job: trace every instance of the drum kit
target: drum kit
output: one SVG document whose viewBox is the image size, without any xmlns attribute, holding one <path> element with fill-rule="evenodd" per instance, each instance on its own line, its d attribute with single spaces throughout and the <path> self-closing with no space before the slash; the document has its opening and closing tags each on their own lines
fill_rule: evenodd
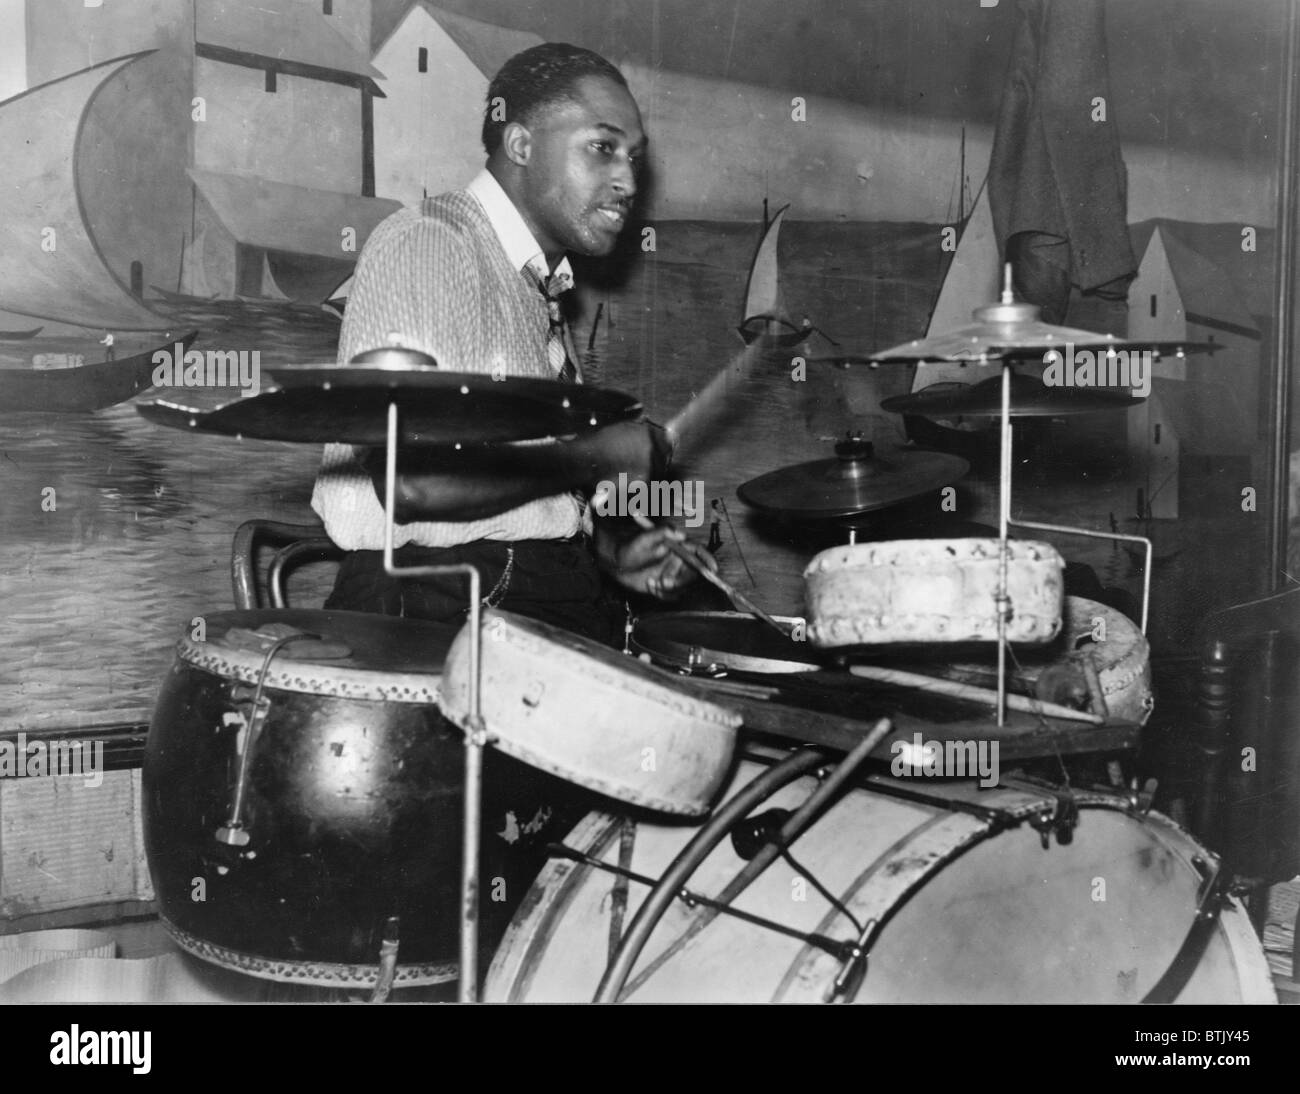
<svg viewBox="0 0 1300 1094">
<path fill-rule="evenodd" d="M 462 1002 L 480 998 L 480 956 L 490 959 L 482 994 L 495 1001 L 1271 1001 L 1268 969 L 1250 923 L 1205 848 L 1150 808 L 1150 792 L 1054 785 L 1033 775 L 914 779 L 928 761 L 978 745 L 1017 762 L 1133 748 L 1151 709 L 1149 651 L 1141 628 L 1101 604 L 1064 594 L 1062 557 L 1049 543 L 1010 539 L 1008 525 L 1073 532 L 1009 519 L 1010 452 L 1004 452 L 998 538 L 853 542 L 818 553 L 806 567 L 807 618 L 772 617 L 714 575 L 740 611 L 658 613 L 630 624 L 624 653 L 483 603 L 474 567 L 398 567 L 392 550 L 398 449 L 418 445 L 465 467 L 510 445 L 551 443 L 639 415 L 635 399 L 587 386 L 445 373 L 406 350 L 382 350 L 347 368 L 281 366 L 261 395 L 205 406 L 158 397 L 139 406 L 144 417 L 177 428 L 316 443 L 335 441 L 386 447 L 384 568 L 403 578 L 459 573 L 468 583 L 468 622 L 461 628 L 357 613 L 279 609 L 215 613 L 195 622 L 179 643 L 151 725 L 144 772 L 146 848 L 164 922 L 177 944 L 199 958 L 273 981 L 371 992 L 456 981 Z M 831 458 L 775 471 L 739 488 L 754 509 L 795 519 L 846 521 L 951 484 L 968 470 L 958 457 L 849 441 Z M 957 359 L 1004 364 L 998 399 L 1007 449 L 1010 415 L 1060 412 L 1013 387 L 1007 361 L 1061 345 L 1064 333 L 1111 348 L 1128 344 L 1046 325 L 1008 294 L 954 336 L 874 355 L 866 364 Z M 483 816 L 506 796 L 522 830 L 546 808 L 544 787 L 515 786 L 521 770 L 544 772 L 606 799 L 529 871 L 494 856 L 482 840 Z M 505 920 L 479 932 L 499 910 L 482 898 L 485 878 L 513 889 Z M 698 399 L 667 426 L 675 442 L 709 415 Z M 900 669 L 890 655 L 950 653 Z M 960 413 L 989 399 L 977 384 Z M 997 643 L 996 667 L 977 653 Z"/>
</svg>

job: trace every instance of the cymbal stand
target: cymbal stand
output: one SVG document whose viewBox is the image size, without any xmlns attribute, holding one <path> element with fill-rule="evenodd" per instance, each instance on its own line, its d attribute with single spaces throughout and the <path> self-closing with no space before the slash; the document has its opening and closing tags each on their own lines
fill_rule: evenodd
<svg viewBox="0 0 1300 1094">
<path fill-rule="evenodd" d="M 1000 426 L 999 519 L 999 573 L 996 599 L 998 656 L 997 726 L 1005 725 L 1006 699 L 1006 659 L 1008 648 L 1006 629 L 1011 607 L 1008 586 L 1009 544 L 1009 526 L 1086 537 L 1142 543 L 1145 552 L 1142 617 L 1141 626 L 1144 633 L 1148 622 L 1152 553 L 1152 542 L 1144 537 L 1015 519 L 1011 517 L 1012 475 L 1011 382 L 1012 376 L 1011 357 L 1002 355 Z M 1012 289 L 1012 271 L 1009 263 L 1004 266 L 1004 281 L 999 303 L 977 310 L 975 314 L 991 323 L 1003 322 L 1012 323 L 1037 316 L 1037 308 L 1017 302 Z M 980 363 L 988 363 L 988 357 L 981 356 Z"/>
<path fill-rule="evenodd" d="M 1011 372 L 1010 360 L 1003 359 L 1002 386 L 999 504 L 999 577 L 997 600 L 998 644 L 997 724 L 1000 728 L 1005 722 L 1006 696 L 1006 656 L 1008 645 L 1005 635 L 1010 606 L 1007 586 L 1009 550 L 1008 537 L 1009 526 L 1044 532 L 1140 544 L 1144 547 L 1143 586 L 1140 630 L 1145 634 L 1148 625 L 1153 551 L 1152 541 L 1147 537 L 1018 519 L 1011 516 L 1010 507 L 1012 492 L 1013 445 L 1010 414 Z"/>
<path fill-rule="evenodd" d="M 481 577 L 477 568 L 469 564 L 433 565 L 398 567 L 393 560 L 394 544 L 398 405 L 390 402 L 388 409 L 385 475 L 385 525 L 383 562 L 385 573 L 394 577 L 425 577 L 458 574 L 468 578 L 470 644 L 469 651 L 470 684 L 467 715 L 463 728 L 465 735 L 465 780 L 463 806 L 459 1002 L 475 1002 L 477 998 L 478 964 L 479 876 L 483 749 L 492 742 L 481 717 Z"/>
</svg>

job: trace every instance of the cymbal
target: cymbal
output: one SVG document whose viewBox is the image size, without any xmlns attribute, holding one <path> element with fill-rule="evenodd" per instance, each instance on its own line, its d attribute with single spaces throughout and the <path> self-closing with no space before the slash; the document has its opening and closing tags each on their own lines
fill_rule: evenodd
<svg viewBox="0 0 1300 1094">
<path fill-rule="evenodd" d="M 864 441 L 844 441 L 835 446 L 836 457 L 785 467 L 752 479 L 738 487 L 738 496 L 749 506 L 769 514 L 800 519 L 835 519 L 884 508 L 936 490 L 963 477 L 970 467 L 962 458 L 939 452 L 895 448 L 883 449 Z"/>
<path fill-rule="evenodd" d="M 1040 320 L 1041 308 L 1015 300 L 1010 288 L 1010 269 L 999 303 L 976 308 L 972 313 L 973 324 L 908 342 L 883 350 L 870 352 L 848 349 L 807 357 L 808 361 L 833 363 L 845 368 L 851 365 L 916 364 L 927 362 L 961 362 L 984 363 L 1003 360 L 1042 360 L 1051 350 L 1064 351 L 1067 345 L 1077 352 L 1147 351 L 1156 356 L 1182 357 L 1196 353 L 1215 352 L 1215 344 L 1184 341 L 1154 341 L 1121 339 L 1113 335 L 1049 324 Z"/>
<path fill-rule="evenodd" d="M 1039 379 L 1012 373 L 1011 381 L 1010 416 L 1015 417 L 1055 417 L 1109 410 L 1126 410 L 1143 403 L 1144 399 L 1118 394 L 1115 389 L 1048 386 Z M 994 376 L 975 384 L 942 382 L 909 394 L 887 398 L 879 405 L 887 411 L 938 418 L 975 417 L 996 417 L 1001 415 L 1001 376 Z"/>
<path fill-rule="evenodd" d="M 642 407 L 636 398 L 609 389 L 537 379 L 450 372 L 396 360 L 376 365 L 282 365 L 269 368 L 274 381 L 253 397 L 230 396 L 228 388 L 217 401 L 200 389 L 172 389 L 136 404 L 140 415 L 166 426 L 252 438 L 317 443 L 337 442 L 371 446 L 386 445 L 388 405 L 395 402 L 399 409 L 399 441 L 408 445 L 449 447 L 565 438 L 640 415 Z"/>
</svg>

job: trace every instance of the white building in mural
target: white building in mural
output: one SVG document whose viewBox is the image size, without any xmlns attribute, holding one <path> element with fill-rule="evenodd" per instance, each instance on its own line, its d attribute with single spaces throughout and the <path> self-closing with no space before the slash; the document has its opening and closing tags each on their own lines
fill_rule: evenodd
<svg viewBox="0 0 1300 1094">
<path fill-rule="evenodd" d="M 375 51 L 372 63 L 385 74 L 384 98 L 375 102 L 375 194 L 411 205 L 430 195 L 464 186 L 482 167 L 486 156 L 478 136 L 490 78 L 510 56 L 543 41 L 537 35 L 504 29 L 443 11 L 430 3 L 415 3 Z"/>
</svg>

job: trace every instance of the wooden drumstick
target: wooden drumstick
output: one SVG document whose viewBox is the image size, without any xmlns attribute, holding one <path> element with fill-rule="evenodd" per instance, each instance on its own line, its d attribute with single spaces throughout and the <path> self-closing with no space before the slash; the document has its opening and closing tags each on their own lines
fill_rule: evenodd
<svg viewBox="0 0 1300 1094">
<path fill-rule="evenodd" d="M 931 692 L 962 700 L 997 705 L 998 692 L 975 686 L 910 672 L 871 665 L 853 665 L 848 669 L 852 675 L 877 681 Z M 1104 724 L 1105 719 L 1099 715 L 1020 695 L 1009 693 L 1004 697 L 1008 708 L 1065 720 L 1079 721 L 1099 725 Z"/>
<path fill-rule="evenodd" d="M 756 341 L 750 344 L 725 366 L 669 420 L 664 427 L 674 450 L 694 439 L 701 429 L 722 407 L 729 381 L 733 379 L 740 381 L 748 379 L 756 362 L 762 357 L 762 352 Z"/>
</svg>

